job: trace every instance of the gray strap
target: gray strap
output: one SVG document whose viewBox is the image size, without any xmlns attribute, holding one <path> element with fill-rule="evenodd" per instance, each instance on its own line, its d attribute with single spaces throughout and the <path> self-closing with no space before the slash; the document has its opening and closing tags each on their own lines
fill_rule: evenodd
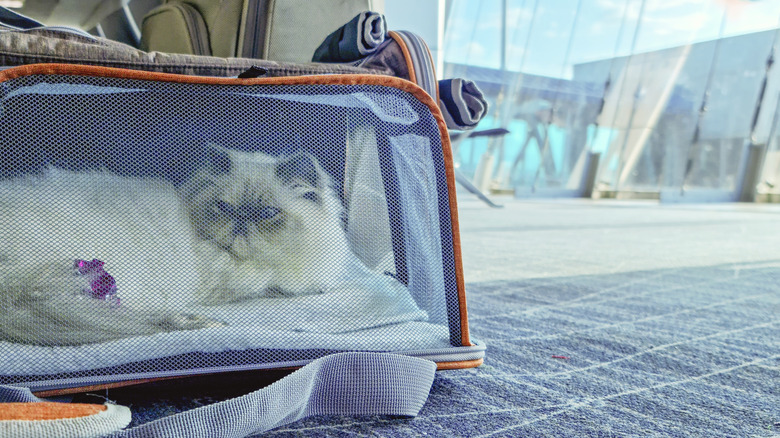
<svg viewBox="0 0 780 438">
<path fill-rule="evenodd" d="M 432 361 L 400 355 L 377 353 L 340 353 L 321 358 L 267 387 L 243 396 L 162 418 L 130 429 L 117 432 L 109 436 L 130 438 L 149 437 L 247 437 L 312 415 L 377 415 L 416 416 L 426 400 L 433 381 L 436 364 Z M 0 401 L 39 401 L 26 388 L 0 387 Z"/>
<path fill-rule="evenodd" d="M 21 29 L 28 29 L 45 26 L 43 24 L 37 21 L 11 10 L 4 7 L 0 7 L 0 28 Z"/>
</svg>

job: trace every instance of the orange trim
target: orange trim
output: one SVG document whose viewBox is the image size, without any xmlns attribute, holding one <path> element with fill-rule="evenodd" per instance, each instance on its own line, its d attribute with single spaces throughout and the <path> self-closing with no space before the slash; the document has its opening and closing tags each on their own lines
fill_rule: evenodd
<svg viewBox="0 0 780 438">
<path fill-rule="evenodd" d="M 445 362 L 441 362 L 437 363 L 437 370 L 446 370 L 459 369 L 474 368 L 479 366 L 483 364 L 484 359 L 480 358 L 481 359 L 477 359 L 465 361 Z"/>
<path fill-rule="evenodd" d="M 403 40 L 397 33 L 393 31 L 389 31 L 388 36 L 392 38 L 399 46 L 404 56 L 407 67 L 409 74 L 409 80 L 412 82 L 417 83 L 416 75 L 408 48 Z"/>
<path fill-rule="evenodd" d="M 451 216 L 453 247 L 457 292 L 460 310 L 462 346 L 471 346 L 468 327 L 466 299 L 462 262 L 462 249 L 460 239 L 453 159 L 451 146 L 446 124 L 438 105 L 428 93 L 414 83 L 406 80 L 390 76 L 368 75 L 324 75 L 280 77 L 245 79 L 193 76 L 83 65 L 59 64 L 31 64 L 0 71 L 0 82 L 30 75 L 68 75 L 91 76 L 154 81 L 214 85 L 376 85 L 397 88 L 412 95 L 428 107 L 435 119 L 440 131 Z"/>
<path fill-rule="evenodd" d="M 402 38 L 394 31 L 389 31 L 388 36 L 392 38 L 399 46 L 404 56 L 410 78 L 410 81 L 417 83 L 416 75 L 414 66 L 411 60 L 411 56 L 407 46 Z M 438 81 L 434 81 L 436 89 L 436 101 L 438 102 L 440 98 L 438 85 Z M 423 44 L 429 55 L 429 59 L 433 60 L 433 58 L 430 49 L 427 44 Z M 431 65 L 435 80 L 436 76 L 435 65 Z"/>
<path fill-rule="evenodd" d="M 31 64 L 0 71 L 0 82 L 30 75 L 64 75 L 106 77 L 126 79 L 213 85 L 365 85 L 380 85 L 398 88 L 419 98 L 418 94 L 425 94 L 424 90 L 415 91 L 417 85 L 403 79 L 389 76 L 353 74 L 343 74 L 300 76 L 274 77 L 246 79 L 215 77 L 196 76 L 153 72 L 107 67 L 67 64 L 55 64 Z"/>
<path fill-rule="evenodd" d="M 34 402 L 24 403 L 14 402 L 12 403 L 0 403 L 0 421 L 15 420 L 32 421 L 49 420 L 70 419 L 91 416 L 107 410 L 107 406 L 94 404 L 70 403 L 44 402 Z"/>
<path fill-rule="evenodd" d="M 460 237 L 458 213 L 455 186 L 454 166 L 452 150 L 446 124 L 439 107 L 428 105 L 435 117 L 442 135 L 442 143 L 445 171 L 448 189 L 448 198 L 450 206 L 450 211 L 452 232 L 453 254 L 454 259 L 457 291 L 460 310 L 461 328 L 461 341 L 463 346 L 472 346 L 470 341 L 467 314 L 467 310 L 465 288 L 465 281 L 463 273 L 462 252 Z M 428 97 L 428 101 L 432 103 L 432 98 L 425 93 Z"/>
</svg>

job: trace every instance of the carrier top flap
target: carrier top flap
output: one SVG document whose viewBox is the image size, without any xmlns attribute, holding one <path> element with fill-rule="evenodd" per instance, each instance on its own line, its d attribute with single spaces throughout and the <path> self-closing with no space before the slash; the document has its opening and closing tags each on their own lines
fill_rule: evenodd
<svg viewBox="0 0 780 438">
<path fill-rule="evenodd" d="M 332 75 L 244 79 L 200 77 L 76 65 L 40 64 L 0 71 L 0 239 L 5 243 L 0 250 L 0 351 L 7 360 L 0 367 L 0 383 L 23 384 L 40 389 L 225 370 L 297 366 L 330 353 L 342 351 L 389 351 L 434 359 L 442 369 L 480 364 L 484 349 L 469 338 L 449 137 L 441 113 L 430 96 L 410 81 L 374 75 Z"/>
<path fill-rule="evenodd" d="M 226 58 L 157 52 L 146 52 L 116 41 L 82 34 L 44 27 L 25 30 L 0 30 L 0 66 L 7 67 L 29 65 L 37 63 L 63 63 L 192 75 L 228 77 L 238 75 L 253 66 L 260 66 L 266 69 L 268 77 L 281 76 L 327 74 L 393 74 L 386 68 L 361 68 L 340 64 L 278 62 L 274 61 L 244 58 Z"/>
</svg>

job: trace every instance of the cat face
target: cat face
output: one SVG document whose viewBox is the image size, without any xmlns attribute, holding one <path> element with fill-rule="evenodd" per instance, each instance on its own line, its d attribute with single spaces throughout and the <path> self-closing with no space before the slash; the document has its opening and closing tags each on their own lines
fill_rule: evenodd
<svg viewBox="0 0 780 438">
<path fill-rule="evenodd" d="M 324 221 L 331 222 L 340 215 L 340 203 L 332 192 L 329 177 L 313 156 L 305 153 L 298 153 L 285 157 L 274 157 L 260 152 L 248 153 L 211 146 L 207 152 L 209 164 L 198 170 L 180 189 L 196 234 L 199 238 L 211 242 L 237 260 L 268 258 L 298 249 L 305 252 L 306 241 L 302 238 Z"/>
</svg>

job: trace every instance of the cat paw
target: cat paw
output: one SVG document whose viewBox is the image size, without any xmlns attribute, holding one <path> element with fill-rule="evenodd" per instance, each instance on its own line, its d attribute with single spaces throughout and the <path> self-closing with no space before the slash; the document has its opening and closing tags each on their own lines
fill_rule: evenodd
<svg viewBox="0 0 780 438">
<path fill-rule="evenodd" d="M 320 288 L 304 290 L 291 290 L 287 289 L 277 286 L 271 286 L 267 288 L 266 287 L 264 296 L 270 298 L 288 298 L 297 296 L 310 295 L 316 295 L 325 293 L 325 290 Z"/>
<path fill-rule="evenodd" d="M 38 265 L 11 267 L 10 273 L 3 282 L 5 290 L 15 294 L 18 298 L 31 302 L 43 302 L 58 298 L 75 296 L 86 300 L 89 296 L 84 292 L 90 289 L 91 279 L 77 273 L 73 269 L 72 262 L 54 263 Z"/>
<path fill-rule="evenodd" d="M 270 298 L 281 298 L 293 296 L 293 294 L 279 287 L 275 286 L 272 286 L 265 289 L 264 296 Z"/>
<path fill-rule="evenodd" d="M 186 313 L 178 313 L 180 314 L 168 315 L 155 322 L 155 325 L 165 332 L 173 331 L 190 330 L 195 330 L 213 327 L 221 327 L 227 325 L 220 321 L 210 318 L 204 316 Z"/>
</svg>

